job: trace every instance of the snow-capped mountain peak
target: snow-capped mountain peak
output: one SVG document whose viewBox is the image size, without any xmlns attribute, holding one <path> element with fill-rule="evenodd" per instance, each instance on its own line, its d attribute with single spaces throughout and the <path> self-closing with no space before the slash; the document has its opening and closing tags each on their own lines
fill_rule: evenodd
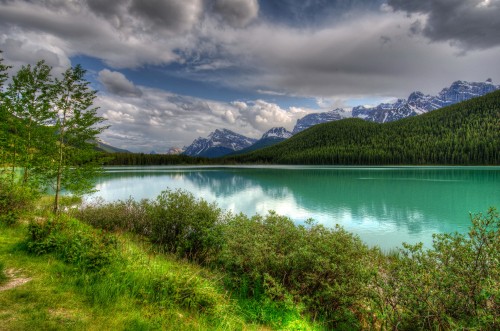
<svg viewBox="0 0 500 331">
<path fill-rule="evenodd" d="M 492 92 L 500 88 L 498 85 L 494 85 L 490 78 L 484 82 L 470 82 L 458 80 L 452 83 L 449 87 L 442 89 L 440 93 L 436 96 L 426 95 L 419 91 L 411 93 L 407 100 L 400 99 L 394 103 L 381 104 L 375 107 L 353 107 L 353 117 L 357 117 L 376 122 L 382 123 L 394 121 L 404 118 L 421 114 L 460 102 Z"/>
<path fill-rule="evenodd" d="M 287 139 L 291 137 L 292 135 L 292 133 L 284 128 L 285 127 L 275 127 L 271 129 L 264 133 L 261 139 L 272 138 L 278 138 Z"/>
<path fill-rule="evenodd" d="M 317 124 L 338 120 L 348 117 L 349 113 L 342 108 L 339 108 L 326 112 L 309 114 L 302 118 L 298 120 L 294 128 L 292 133 L 295 134 Z"/>
<path fill-rule="evenodd" d="M 231 152 L 240 150 L 249 146 L 255 143 L 256 139 L 246 137 L 227 129 L 216 129 L 215 131 L 209 134 L 207 138 L 203 138 L 201 137 L 194 140 L 192 144 L 185 149 L 184 154 L 191 156 L 206 156 L 204 157 L 222 156 Z"/>
</svg>

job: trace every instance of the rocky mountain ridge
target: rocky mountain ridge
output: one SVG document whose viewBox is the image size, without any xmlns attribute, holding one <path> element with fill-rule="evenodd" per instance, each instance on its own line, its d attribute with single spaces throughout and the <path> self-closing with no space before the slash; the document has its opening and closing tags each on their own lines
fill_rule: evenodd
<svg viewBox="0 0 500 331">
<path fill-rule="evenodd" d="M 206 138 L 201 137 L 193 141 L 191 145 L 185 148 L 184 154 L 191 156 L 218 157 L 243 150 L 248 151 L 269 146 L 282 141 L 308 128 L 318 124 L 339 120 L 350 117 L 359 118 L 369 121 L 380 123 L 384 123 L 399 120 L 404 118 L 418 115 L 492 92 L 500 89 L 500 85 L 493 84 L 492 80 L 488 79 L 484 82 L 455 81 L 448 87 L 441 90 L 437 96 L 426 95 L 419 91 L 412 92 L 407 99 L 399 99 L 392 103 L 383 103 L 374 107 L 358 106 L 349 111 L 339 108 L 326 112 L 309 114 L 298 120 L 292 132 L 288 131 L 283 127 L 276 127 L 269 130 L 258 140 L 241 135 L 226 129 L 217 129 Z M 256 143 L 255 148 L 248 148 Z"/>
</svg>

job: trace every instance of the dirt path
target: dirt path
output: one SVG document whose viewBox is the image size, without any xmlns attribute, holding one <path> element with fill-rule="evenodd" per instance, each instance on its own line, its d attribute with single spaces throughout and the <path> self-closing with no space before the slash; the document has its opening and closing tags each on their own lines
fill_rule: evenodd
<svg viewBox="0 0 500 331">
<path fill-rule="evenodd" d="M 27 278 L 23 277 L 20 274 L 20 270 L 11 269 L 7 269 L 6 272 L 7 277 L 8 275 L 9 281 L 3 285 L 0 286 L 0 292 L 8 290 L 22 285 L 32 280 L 30 279 L 32 278 Z"/>
</svg>

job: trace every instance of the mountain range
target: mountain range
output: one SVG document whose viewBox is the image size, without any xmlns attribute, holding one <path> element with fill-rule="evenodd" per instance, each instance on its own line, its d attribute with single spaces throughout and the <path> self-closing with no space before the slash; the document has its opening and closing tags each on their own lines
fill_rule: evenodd
<svg viewBox="0 0 500 331">
<path fill-rule="evenodd" d="M 298 133 L 318 124 L 336 121 L 352 117 L 378 123 L 384 123 L 396 121 L 401 119 L 427 113 L 434 110 L 487 94 L 496 90 L 500 90 L 500 85 L 493 84 L 492 79 L 482 82 L 455 81 L 450 86 L 443 89 L 436 96 L 426 95 L 419 91 L 411 93 L 407 99 L 399 99 L 392 103 L 382 103 L 374 107 L 360 106 L 355 107 L 351 110 L 346 110 L 339 108 L 326 112 L 309 114 L 298 120 L 292 132 L 288 131 L 284 128 L 273 128 L 268 131 L 258 140 L 246 137 L 226 129 L 219 129 L 212 133 L 206 138 L 198 138 L 189 146 L 185 148 L 184 154 L 190 156 L 219 157 L 231 154 L 241 154 L 273 145 L 283 141 Z"/>
<path fill-rule="evenodd" d="M 464 101 L 416 116 L 386 123 L 377 123 L 356 118 L 350 118 L 316 125 L 295 135 L 280 144 L 245 154 L 224 159 L 230 164 L 237 163 L 324 165 L 496 165 L 500 165 L 500 90 L 482 96 Z"/>
</svg>

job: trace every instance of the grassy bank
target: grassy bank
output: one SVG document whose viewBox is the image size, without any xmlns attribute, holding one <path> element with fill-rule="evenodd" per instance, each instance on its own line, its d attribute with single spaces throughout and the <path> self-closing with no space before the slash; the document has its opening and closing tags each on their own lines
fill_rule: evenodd
<svg viewBox="0 0 500 331">
<path fill-rule="evenodd" d="M 81 239 L 82 233 L 96 235 L 95 231 L 74 220 L 63 220 L 72 224 L 67 233 L 57 234 L 58 240 L 51 239 L 38 247 L 29 248 L 26 236 L 29 231 L 26 224 L 8 228 L 4 226 L 0 229 L 0 258 L 8 275 L 7 279 L 0 286 L 0 330 L 154 330 L 158 329 L 177 330 L 264 330 L 272 327 L 251 320 L 245 311 L 228 295 L 219 282 L 220 275 L 187 262 L 180 261 L 167 255 L 153 253 L 148 244 L 136 237 L 124 234 L 116 235 L 116 252 L 106 252 L 113 256 L 113 261 L 89 266 L 88 260 L 96 261 L 103 257 L 96 253 L 78 252 L 78 242 L 71 246 L 67 241 Z M 297 321 L 308 329 L 306 322 Z M 89 248 L 82 244 L 82 249 Z M 48 250 L 44 255 L 42 249 Z M 60 239 L 60 247 L 56 243 Z"/>
<path fill-rule="evenodd" d="M 317 330 L 392 329 L 403 330 L 426 329 L 469 329 L 496 330 L 500 325 L 500 218 L 495 210 L 471 218 L 471 229 L 468 235 L 450 234 L 435 236 L 433 249 L 425 250 L 419 245 L 406 245 L 398 252 L 386 255 L 375 249 L 369 249 L 355 236 L 340 228 L 328 229 L 311 221 L 303 226 L 297 226 L 288 218 L 272 213 L 250 217 L 230 214 L 183 191 L 166 191 L 154 200 L 95 203 L 56 217 L 35 205 L 28 214 L 21 209 L 2 223 L 0 230 L 0 273 L 6 276 L 0 292 L 0 325 L 7 330 L 45 329 L 190 330 Z M 9 288 L 14 280 L 19 283 Z"/>
</svg>

